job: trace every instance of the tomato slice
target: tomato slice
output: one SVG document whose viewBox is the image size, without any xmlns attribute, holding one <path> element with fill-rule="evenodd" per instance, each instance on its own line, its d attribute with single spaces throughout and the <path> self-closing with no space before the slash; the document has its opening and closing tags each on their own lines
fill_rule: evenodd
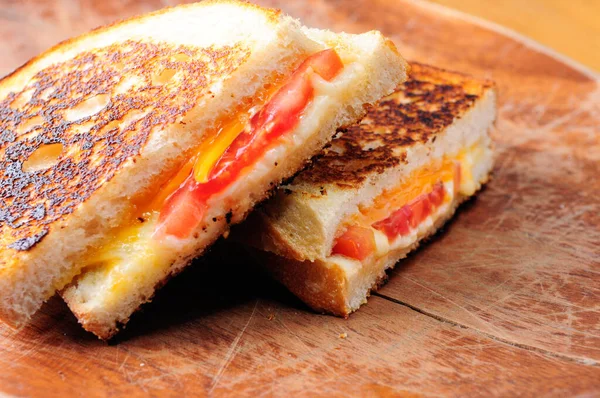
<svg viewBox="0 0 600 398">
<path fill-rule="evenodd" d="M 193 189 L 193 178 L 188 178 L 182 186 L 167 198 L 159 216 L 159 222 L 155 230 L 155 236 L 163 236 L 170 235 L 182 239 L 188 237 L 199 224 L 204 216 L 206 210 L 204 202 L 196 200 Z"/>
<path fill-rule="evenodd" d="M 334 49 L 328 49 L 312 55 L 305 60 L 260 111 L 251 117 L 249 124 L 231 143 L 217 161 L 210 172 L 206 181 L 199 183 L 191 175 L 179 189 L 169 196 L 160 210 L 159 227 L 162 233 L 182 238 L 187 237 L 200 223 L 209 197 L 224 190 L 242 174 L 243 170 L 251 166 L 284 134 L 290 131 L 297 125 L 304 110 L 314 96 L 313 76 L 316 74 L 328 81 L 334 78 L 343 68 L 343 63 Z"/>
<path fill-rule="evenodd" d="M 237 177 L 244 167 L 253 163 L 266 149 L 273 141 L 285 132 L 294 128 L 298 122 L 302 112 L 312 98 L 314 93 L 309 74 L 305 73 L 301 75 L 294 75 L 291 80 L 283 88 L 278 91 L 265 107 L 252 117 L 249 128 L 245 129 L 232 143 L 223 154 L 213 169 L 206 184 L 199 185 L 203 191 L 214 193 L 219 191 L 232 182 Z"/>
<path fill-rule="evenodd" d="M 337 76 L 344 66 L 342 60 L 334 49 L 327 49 L 312 55 L 308 58 L 299 66 L 297 70 L 299 73 L 303 73 L 310 68 L 322 78 L 330 82 L 335 76 Z"/>
<path fill-rule="evenodd" d="M 432 192 L 429 193 L 429 199 L 433 207 L 436 208 L 440 206 L 443 202 L 444 201 L 445 193 L 444 185 L 440 182 L 439 182 L 434 185 Z"/>
<path fill-rule="evenodd" d="M 433 189 L 430 193 L 421 195 L 400 209 L 394 212 L 388 217 L 373 224 L 373 228 L 377 229 L 385 233 L 389 239 L 394 239 L 400 235 L 407 235 L 411 229 L 416 227 L 432 213 L 433 209 L 439 207 L 443 202 L 445 195 L 444 185 L 440 182 L 434 185 Z"/>
<path fill-rule="evenodd" d="M 291 130 L 298 124 L 303 111 L 314 96 L 314 89 L 312 78 L 314 72 L 327 81 L 332 80 L 343 68 L 343 63 L 335 50 L 330 49 L 311 55 L 296 70 L 284 86 L 280 88 L 277 92 L 262 109 L 251 118 L 249 127 L 236 138 L 220 158 L 209 177 L 209 182 L 200 187 L 202 191 L 214 194 L 234 181 L 243 169 L 255 162 L 278 137 Z M 221 180 L 214 183 L 210 185 L 210 180 Z"/>
<path fill-rule="evenodd" d="M 412 215 L 410 219 L 410 224 L 412 228 L 416 227 L 431 214 L 432 205 L 428 195 L 426 193 L 425 195 L 421 195 L 411 202 L 409 205 L 412 211 Z"/>
<path fill-rule="evenodd" d="M 421 195 L 394 212 L 388 217 L 372 224 L 372 227 L 382 232 L 391 240 L 395 239 L 400 236 L 409 234 L 412 228 L 416 228 L 421 223 L 431 214 L 434 209 L 438 207 L 443 203 L 445 195 L 445 188 L 441 181 L 434 184 L 431 192 Z M 337 241 L 332 251 L 332 254 L 341 254 L 353 258 L 361 260 L 365 258 L 375 250 L 375 245 L 373 233 L 372 229 L 354 225 L 350 227 Z"/>
<path fill-rule="evenodd" d="M 369 228 L 357 226 L 350 226 L 343 235 L 338 238 L 332 250 L 332 254 L 338 254 L 359 260 L 363 260 L 374 252 L 376 248 L 375 243 L 375 239 L 373 231 Z"/>
<path fill-rule="evenodd" d="M 410 206 L 403 206 L 402 208 L 394 212 L 387 218 L 377 222 L 372 225 L 374 228 L 384 232 L 389 239 L 393 239 L 400 235 L 407 235 L 410 231 L 410 220 L 412 216 L 412 211 Z"/>
</svg>

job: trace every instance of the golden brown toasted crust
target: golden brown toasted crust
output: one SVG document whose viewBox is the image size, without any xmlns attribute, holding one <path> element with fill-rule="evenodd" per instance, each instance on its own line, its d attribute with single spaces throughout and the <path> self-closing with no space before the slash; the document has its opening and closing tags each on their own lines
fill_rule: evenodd
<svg viewBox="0 0 600 398">
<path fill-rule="evenodd" d="M 180 4 L 175 6 L 165 7 L 155 11 L 126 19 L 122 19 L 96 28 L 77 37 L 69 38 L 58 43 L 42 53 L 30 59 L 20 66 L 0 79 L 0 85 L 25 69 L 34 64 L 41 59 L 45 58 L 49 54 L 58 51 L 66 50 L 78 42 L 84 39 L 99 35 L 105 32 L 125 24 L 130 24 L 149 19 L 162 14 L 168 14 L 172 9 L 177 8 L 181 9 L 188 8 L 197 7 L 198 3 L 191 3 L 187 4 Z M 259 10 L 271 22 L 276 23 L 282 12 L 280 9 L 272 8 L 263 8 L 246 0 L 203 0 L 201 5 L 208 5 L 209 3 L 218 4 L 233 4 Z"/>
<path fill-rule="evenodd" d="M 456 119 L 469 110 L 473 105 L 494 83 L 487 81 L 477 80 L 468 76 L 417 63 L 412 63 L 409 79 L 398 87 L 397 91 L 380 101 L 379 105 L 369 109 L 367 115 L 361 123 L 341 131 L 341 133 L 310 167 L 298 176 L 292 184 L 301 183 L 319 185 L 334 184 L 341 189 L 354 189 L 373 173 L 380 173 L 405 161 L 405 149 L 418 143 L 423 143 L 432 140 Z"/>
<path fill-rule="evenodd" d="M 313 261 L 303 261 L 282 257 L 276 254 L 247 246 L 246 250 L 256 259 L 258 264 L 265 268 L 273 278 L 282 284 L 316 312 L 331 314 L 344 317 L 349 314 L 346 303 L 347 299 L 347 287 L 346 274 L 343 269 L 337 266 L 328 267 L 322 260 Z"/>
<path fill-rule="evenodd" d="M 207 72 L 217 77 L 229 74 L 249 56 L 249 50 L 240 46 L 197 50 L 192 47 L 130 41 L 83 53 L 66 62 L 52 65 L 38 72 L 22 91 L 9 93 L 0 103 L 0 235 L 0 249 L 29 250 L 48 233 L 50 225 L 71 212 L 103 183 L 109 180 L 122 163 L 140 152 L 152 128 L 174 120 L 191 107 L 192 98 L 207 88 Z M 113 98 L 99 118 L 88 118 L 74 122 L 63 118 L 64 111 L 98 95 L 109 94 L 131 71 L 144 78 L 144 63 L 151 63 L 157 67 L 182 69 L 184 75 L 178 85 L 186 88 L 173 97 L 178 86 L 163 91 L 146 78 L 146 84 L 130 95 Z M 195 8 L 199 4 L 185 4 L 104 25 L 78 37 L 65 40 L 28 61 L 0 80 L 0 85 L 8 86 L 50 54 L 67 51 L 83 41 L 103 34 L 124 25 L 133 25 L 170 12 L 174 8 Z M 60 142 L 64 149 L 53 168 L 25 174 L 22 169 L 23 163 L 38 147 Z M 205 0 L 201 5 L 228 4 L 258 10 L 275 24 L 282 14 L 281 10 L 263 8 L 243 0 Z M 127 129 L 127 133 L 114 129 L 112 125 L 125 118 L 131 110 L 142 114 Z M 102 161 L 90 168 L 90 160 L 99 155 L 115 157 L 110 161 Z M 85 136 L 76 131 L 80 125 L 91 129 Z M 68 154 L 69 150 L 83 152 L 76 157 Z"/>
<path fill-rule="evenodd" d="M 11 93 L 0 102 L 0 176 L 0 247 L 23 251 L 30 249 L 48 233 L 53 223 L 72 212 L 101 186 L 112 178 L 124 162 L 139 155 L 153 128 L 176 121 L 195 105 L 199 97 L 206 94 L 210 81 L 206 76 L 218 78 L 229 74 L 245 61 L 250 52 L 242 46 L 201 49 L 189 47 L 129 41 L 85 52 L 66 62 L 53 65 L 37 73 L 30 83 L 19 92 Z M 39 147 L 59 142 L 63 149 L 55 164 L 51 168 L 30 172 L 23 172 L 23 164 Z M 74 120 L 69 115 L 69 111 L 96 101 L 101 102 L 106 95 L 106 107 L 91 115 Z M 177 78 L 172 81 L 157 81 L 163 71 L 177 71 Z M 115 95 L 115 90 L 127 85 L 131 79 L 137 79 L 136 88 L 125 87 L 122 93 Z M 129 123 L 122 130 L 117 126 L 125 120 Z"/>
</svg>

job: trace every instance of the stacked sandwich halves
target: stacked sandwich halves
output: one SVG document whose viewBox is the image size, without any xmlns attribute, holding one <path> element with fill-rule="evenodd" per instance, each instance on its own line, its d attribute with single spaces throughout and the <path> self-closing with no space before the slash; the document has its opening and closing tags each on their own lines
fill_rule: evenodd
<svg viewBox="0 0 600 398">
<path fill-rule="evenodd" d="M 0 80 L 0 318 L 17 328 L 25 324 L 46 299 L 59 291 L 84 328 L 105 339 L 114 335 L 138 307 L 152 298 L 154 291 L 238 223 L 283 180 L 295 174 L 340 131 L 345 131 L 310 169 L 299 175 L 243 227 L 261 231 L 252 243 L 256 252 L 265 253 L 267 267 L 290 288 L 313 307 L 343 315 L 357 308 L 385 270 L 452 214 L 459 201 L 474 193 L 487 178 L 491 164 L 488 131 L 495 109 L 491 86 L 417 65 L 415 79 L 378 106 L 371 107 L 370 116 L 357 126 L 367 107 L 390 93 L 407 78 L 408 67 L 391 42 L 377 32 L 349 35 L 305 28 L 280 12 L 232 0 L 209 0 L 201 3 L 172 8 L 115 24 L 60 44 Z M 400 210 L 410 208 L 408 221 L 399 221 Z"/>
<path fill-rule="evenodd" d="M 360 124 L 341 130 L 340 134 L 312 165 L 279 190 L 264 208 L 254 212 L 237 236 L 256 249 L 257 257 L 279 281 L 314 309 L 345 317 L 365 302 L 369 293 L 385 280 L 385 271 L 418 246 L 421 241 L 431 235 L 451 217 L 460 203 L 476 193 L 489 178 L 493 163 L 492 143 L 489 134 L 496 116 L 495 90 L 493 84 L 413 62 L 409 80 L 370 110 Z"/>
<path fill-rule="evenodd" d="M 406 76 L 407 66 L 391 42 L 377 32 L 348 35 L 308 29 L 279 11 L 231 0 L 210 1 L 167 9 L 105 27 L 60 44 L 37 57 L 0 81 L 0 198 L 0 318 L 15 326 L 23 325 L 45 300 L 59 290 L 84 327 L 103 338 L 111 337 L 139 306 L 153 297 L 155 289 L 180 270 L 238 222 L 282 180 L 294 174 L 333 137 L 337 128 L 356 122 L 365 112 L 364 106 L 390 93 Z"/>
</svg>

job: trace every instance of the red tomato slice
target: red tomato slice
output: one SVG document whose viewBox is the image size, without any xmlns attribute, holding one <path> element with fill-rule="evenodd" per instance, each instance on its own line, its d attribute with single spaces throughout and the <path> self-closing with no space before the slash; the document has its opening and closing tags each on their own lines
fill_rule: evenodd
<svg viewBox="0 0 600 398">
<path fill-rule="evenodd" d="M 332 49 L 328 49 L 315 54 L 314 54 L 305 60 L 297 69 L 298 72 L 305 72 L 308 68 L 312 68 L 314 72 L 324 79 L 328 81 L 332 80 L 343 68 L 343 63 L 336 51 Z"/>
<path fill-rule="evenodd" d="M 358 226 L 350 226 L 344 234 L 338 238 L 332 250 L 332 254 L 338 254 L 359 260 L 363 260 L 374 252 L 376 248 L 374 234 L 371 229 Z"/>
<path fill-rule="evenodd" d="M 375 228 L 385 233 L 390 239 L 394 239 L 400 235 L 407 235 L 410 231 L 410 226 L 409 222 L 413 212 L 409 206 L 403 206 L 402 208 L 394 212 L 387 218 L 377 222 L 372 225 Z"/>
<path fill-rule="evenodd" d="M 195 199 L 192 185 L 194 176 L 190 176 L 181 187 L 168 197 L 164 204 L 159 217 L 159 221 L 155 231 L 155 236 L 163 237 L 161 236 L 171 235 L 181 239 L 188 237 L 199 224 L 203 217 L 206 209 L 204 203 Z"/>
<path fill-rule="evenodd" d="M 244 169 L 254 164 L 279 137 L 293 129 L 297 124 L 305 108 L 314 96 L 312 77 L 315 73 L 327 80 L 333 79 L 343 68 L 343 64 L 335 50 L 329 49 L 312 55 L 301 64 L 286 82 L 260 111 L 251 118 L 248 128 L 236 137 L 214 166 L 206 182 L 198 184 L 192 177 L 181 187 L 167 199 L 161 210 L 159 221 L 163 233 L 183 238 L 187 237 L 199 224 L 206 206 L 206 200 L 211 196 L 225 189 L 238 178 Z M 186 217 L 186 211 L 193 213 Z"/>
<path fill-rule="evenodd" d="M 430 193 L 421 195 L 400 209 L 394 212 L 387 218 L 379 221 L 373 224 L 373 228 L 377 229 L 385 233 L 389 239 L 394 239 L 400 235 L 405 235 L 409 233 L 411 228 L 415 228 L 430 215 L 433 209 L 439 206 L 443 203 L 445 192 L 444 186 L 440 181 L 434 185 L 433 189 Z"/>
<path fill-rule="evenodd" d="M 445 192 L 444 185 L 440 182 L 439 182 L 434 185 L 432 192 L 429 193 L 429 199 L 433 207 L 436 208 L 440 206 L 443 202 L 444 200 Z"/>
<path fill-rule="evenodd" d="M 410 219 L 410 224 L 412 228 L 416 227 L 431 214 L 432 205 L 428 195 L 421 195 L 412 201 L 409 205 L 412 211 L 412 215 Z"/>
<path fill-rule="evenodd" d="M 249 129 L 241 133 L 232 143 L 221 157 L 213 169 L 206 184 L 198 185 L 205 192 L 216 193 L 233 181 L 245 166 L 252 164 L 266 149 L 269 144 L 276 138 L 295 127 L 298 122 L 304 108 L 313 97 L 314 90 L 311 83 L 309 74 L 305 73 L 300 75 L 294 75 L 291 80 L 275 94 L 268 104 L 251 119 Z"/>
<path fill-rule="evenodd" d="M 222 178 L 221 184 L 201 187 L 204 192 L 216 193 L 215 188 L 220 188 L 228 185 L 237 178 L 242 169 L 250 165 L 279 137 L 296 126 L 303 111 L 314 96 L 314 89 L 312 81 L 313 72 L 328 81 L 334 78 L 343 68 L 343 64 L 338 54 L 332 48 L 312 55 L 305 60 L 296 70 L 284 86 L 280 88 L 277 92 L 261 110 L 251 118 L 249 130 L 239 135 L 225 152 L 215 166 L 211 174 L 212 179 Z"/>
</svg>

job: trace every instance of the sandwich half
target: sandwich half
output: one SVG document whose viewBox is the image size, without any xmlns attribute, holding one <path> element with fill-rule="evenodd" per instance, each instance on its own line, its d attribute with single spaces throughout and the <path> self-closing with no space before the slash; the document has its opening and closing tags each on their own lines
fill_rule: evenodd
<svg viewBox="0 0 600 398">
<path fill-rule="evenodd" d="M 407 66 L 391 42 L 377 32 L 348 35 L 308 29 L 279 11 L 231 0 L 212 0 L 167 9 L 104 27 L 60 44 L 25 64 L 0 82 L 0 282 L 0 318 L 16 327 L 22 326 L 47 298 L 59 291 L 84 327 L 103 338 L 111 337 L 139 306 L 150 299 L 158 287 L 237 223 L 282 180 L 294 174 L 331 139 L 337 128 L 354 122 L 364 114 L 364 105 L 379 100 L 405 78 Z"/>
<path fill-rule="evenodd" d="M 251 250 L 274 277 L 315 310 L 346 317 L 365 303 L 370 293 L 386 280 L 386 272 L 450 219 L 461 202 L 474 195 L 489 178 L 493 163 L 492 142 L 489 135 L 496 116 L 496 96 L 493 84 L 428 66 L 414 63 L 408 81 L 370 110 L 360 124 L 345 129 L 310 167 L 295 177 L 290 183 L 280 187 L 264 207 L 255 211 L 236 233 L 236 237 L 249 245 Z"/>
</svg>

